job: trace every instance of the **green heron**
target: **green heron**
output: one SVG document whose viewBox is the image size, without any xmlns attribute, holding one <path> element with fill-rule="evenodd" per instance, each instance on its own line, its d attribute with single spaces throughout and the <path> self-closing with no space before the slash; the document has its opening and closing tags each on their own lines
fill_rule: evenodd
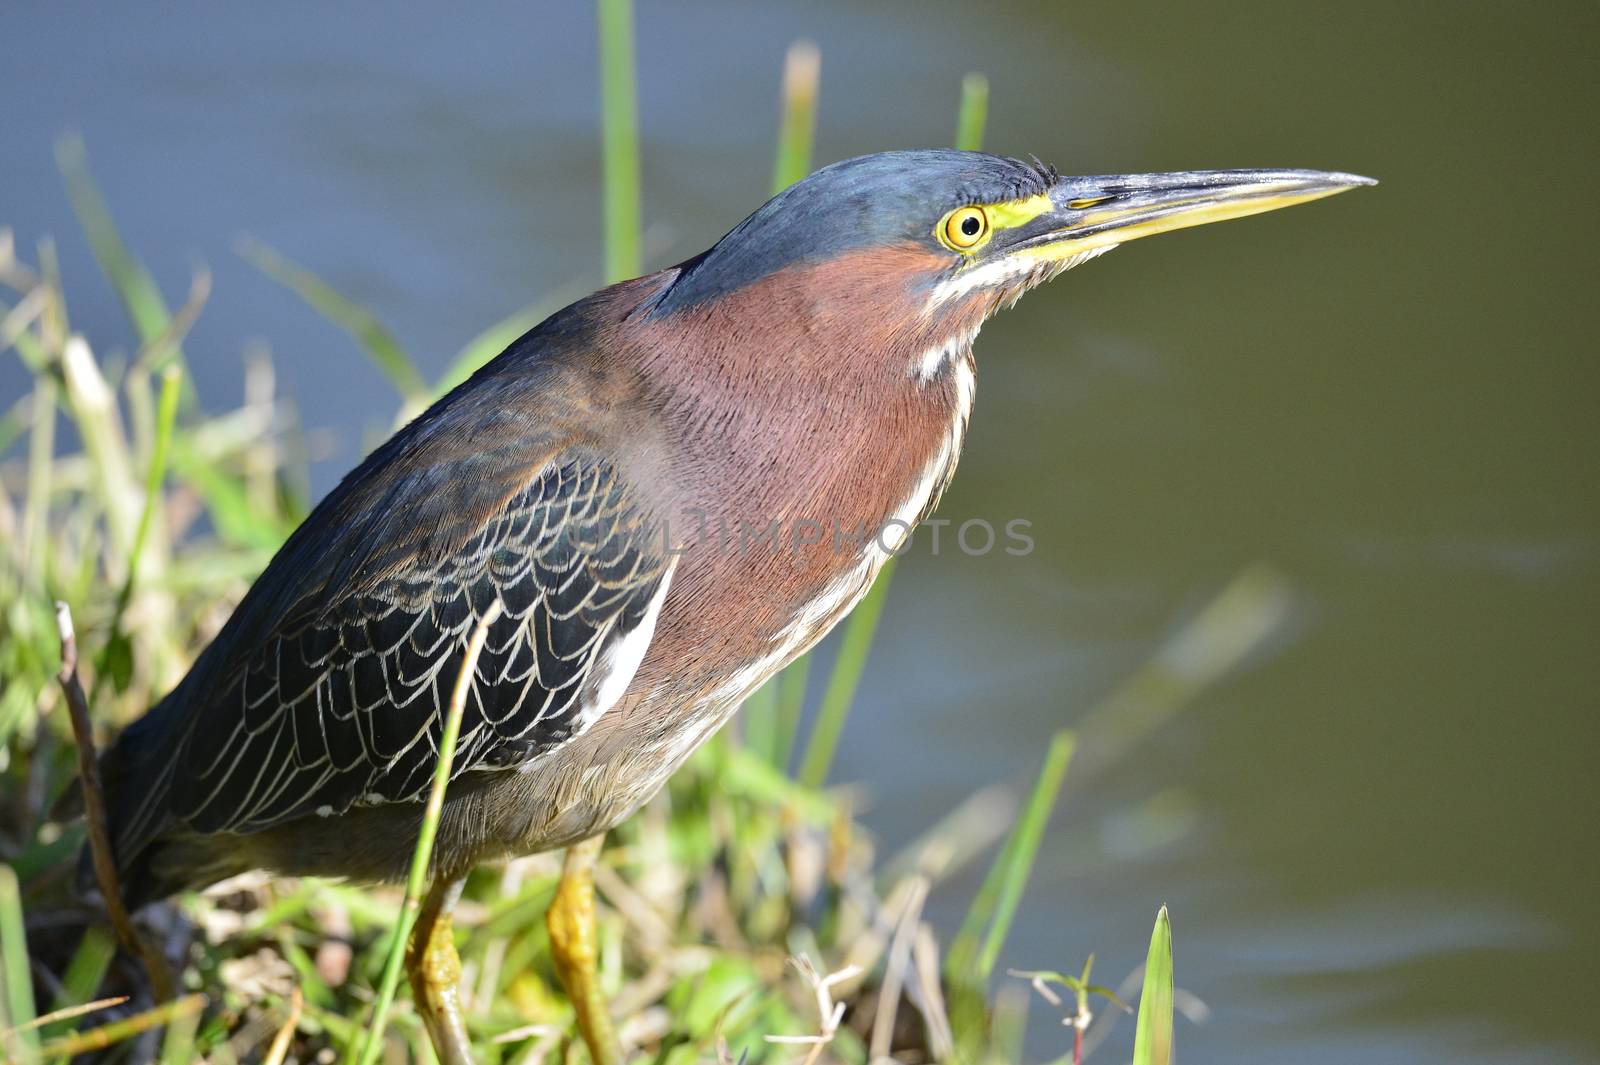
<svg viewBox="0 0 1600 1065">
<path fill-rule="evenodd" d="M 1359 176 L 1297 169 L 1064 178 L 1041 164 L 959 150 L 876 153 L 828 166 L 777 195 L 701 255 L 659 272 L 611 286 L 560 310 L 388 440 L 346 477 L 286 542 L 182 682 L 122 735 L 103 761 L 116 860 L 129 907 L 252 869 L 379 881 L 403 878 L 417 836 L 450 694 L 478 618 L 493 617 L 472 675 L 431 871 L 432 884 L 409 956 L 416 1000 L 444 1062 L 469 1060 L 465 1029 L 455 1003 L 449 913 L 466 873 L 481 861 L 570 847 L 549 920 L 555 962 L 596 1062 L 621 1060 L 596 979 L 591 868 L 603 834 L 635 811 L 754 690 L 843 619 L 951 480 L 974 398 L 973 340 L 985 319 L 1043 281 L 1131 239 L 1304 202 L 1372 182 Z"/>
</svg>

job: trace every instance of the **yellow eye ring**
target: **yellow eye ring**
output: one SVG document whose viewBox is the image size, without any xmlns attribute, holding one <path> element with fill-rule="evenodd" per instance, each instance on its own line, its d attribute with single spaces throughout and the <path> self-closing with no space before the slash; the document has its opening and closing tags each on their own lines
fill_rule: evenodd
<svg viewBox="0 0 1600 1065">
<path fill-rule="evenodd" d="M 976 206 L 965 206 L 952 211 L 946 215 L 935 232 L 942 244 L 958 252 L 970 252 L 986 241 L 991 234 L 991 223 L 987 212 L 984 208 Z"/>
</svg>

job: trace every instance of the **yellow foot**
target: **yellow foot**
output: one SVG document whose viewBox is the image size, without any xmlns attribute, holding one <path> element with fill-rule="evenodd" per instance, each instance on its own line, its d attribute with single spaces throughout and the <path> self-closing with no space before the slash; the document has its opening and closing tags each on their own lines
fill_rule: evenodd
<svg viewBox="0 0 1600 1065">
<path fill-rule="evenodd" d="M 423 908 L 414 931 L 408 961 L 415 1005 L 425 1024 L 441 1065 L 472 1065 L 472 1053 L 464 1019 L 461 1013 L 459 983 L 461 972 L 459 957 L 455 948 L 450 912 L 460 895 L 462 880 L 435 883 Z"/>
<path fill-rule="evenodd" d="M 593 868 L 604 839 L 601 835 L 569 847 L 557 892 L 546 917 L 556 971 L 573 1005 L 579 1030 L 589 1049 L 593 1065 L 623 1065 L 624 1058 L 597 976 L 598 940 L 595 919 Z"/>
</svg>

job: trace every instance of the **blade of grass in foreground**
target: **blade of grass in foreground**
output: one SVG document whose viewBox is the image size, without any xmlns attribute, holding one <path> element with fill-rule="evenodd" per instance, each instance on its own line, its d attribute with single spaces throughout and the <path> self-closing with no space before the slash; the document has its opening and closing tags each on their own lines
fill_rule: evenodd
<svg viewBox="0 0 1600 1065">
<path fill-rule="evenodd" d="M 641 204 L 636 87 L 634 67 L 634 20 L 631 0 L 597 0 L 602 119 L 606 284 L 637 276 L 641 269 Z"/>
<path fill-rule="evenodd" d="M 1066 776 L 1075 746 L 1075 736 L 1064 729 L 1053 737 L 1029 801 L 1014 830 L 1008 846 L 993 917 L 977 960 L 978 979 L 986 979 L 992 971 L 1007 937 Z"/>
<path fill-rule="evenodd" d="M 392 931 L 371 1023 L 357 1059 L 361 1065 L 372 1065 L 381 1051 L 387 1014 L 394 997 L 410 934 L 418 916 L 446 788 L 450 778 L 465 702 L 489 628 L 502 609 L 500 601 L 496 599 L 478 621 L 471 635 L 455 684 L 440 740 L 435 772 L 409 871 L 401 914 Z"/>
<path fill-rule="evenodd" d="M 1163 906 L 1158 914 L 1152 935 L 1146 963 L 1138 1011 L 1133 1065 L 1169 1065 L 1173 1048 L 1173 962 L 1170 925 L 1167 908 Z"/>
<path fill-rule="evenodd" d="M 1073 732 L 1061 730 L 1052 739 L 1029 799 L 974 899 L 951 946 L 946 971 L 953 982 L 982 983 L 993 970 L 1012 923 L 1077 744 Z"/>
<path fill-rule="evenodd" d="M 240 244 L 239 253 L 270 277 L 294 292 L 321 314 L 350 333 L 377 368 L 388 378 L 408 405 L 425 406 L 430 390 L 410 357 L 392 333 L 369 311 L 340 293 L 315 274 L 258 241 L 247 239 Z"/>
<path fill-rule="evenodd" d="M 797 778 L 804 785 L 816 788 L 825 783 L 846 718 L 856 693 L 887 593 L 895 561 L 892 557 L 882 568 L 873 586 L 851 614 L 845 626 L 838 653 L 828 680 Z M 868 550 L 877 550 L 875 543 Z"/>
</svg>

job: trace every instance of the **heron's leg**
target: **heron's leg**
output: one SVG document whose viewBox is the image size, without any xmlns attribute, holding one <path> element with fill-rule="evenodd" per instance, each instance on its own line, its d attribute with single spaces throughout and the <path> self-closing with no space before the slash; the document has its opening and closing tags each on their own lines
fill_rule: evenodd
<svg viewBox="0 0 1600 1065">
<path fill-rule="evenodd" d="M 415 1005 L 425 1024 L 441 1065 L 473 1065 L 470 1044 L 460 1006 L 459 982 L 461 971 L 453 936 L 451 912 L 461 893 L 465 877 L 440 877 L 432 886 L 414 927 L 408 958 L 408 963 Z"/>
<path fill-rule="evenodd" d="M 598 941 L 594 904 L 593 869 L 603 843 L 603 834 L 571 846 L 567 852 L 560 883 L 546 918 L 556 970 L 573 1006 L 580 1032 L 588 1047 L 594 1065 L 623 1065 L 623 1055 L 597 976 Z"/>
</svg>

